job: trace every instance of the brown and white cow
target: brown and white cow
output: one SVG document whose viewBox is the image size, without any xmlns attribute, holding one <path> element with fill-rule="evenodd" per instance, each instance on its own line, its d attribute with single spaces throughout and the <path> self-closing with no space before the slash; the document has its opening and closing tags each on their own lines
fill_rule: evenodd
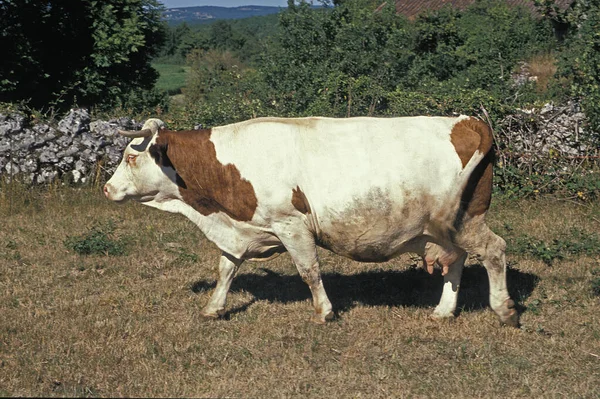
<svg viewBox="0 0 600 399">
<path fill-rule="evenodd" d="M 260 118 L 206 130 L 190 131 L 168 131 L 159 119 L 149 119 L 141 131 L 119 133 L 134 138 L 125 150 L 123 160 L 104 188 L 105 196 L 116 202 L 132 199 L 155 208 L 184 215 L 199 227 L 206 236 L 222 250 L 216 289 L 202 312 L 206 317 L 218 317 L 225 312 L 226 296 L 235 273 L 244 260 L 265 260 L 287 251 L 312 293 L 317 322 L 324 322 L 334 315 L 320 276 L 317 245 L 357 261 L 382 262 L 406 252 L 420 253 L 429 272 L 438 261 L 445 277 L 442 295 L 433 315 L 440 318 L 453 316 L 464 262 L 468 253 L 478 254 L 487 270 L 490 284 L 490 305 L 503 323 L 518 326 L 518 314 L 506 288 L 505 241 L 491 231 L 485 223 L 485 216 L 490 204 L 492 181 L 492 135 L 488 126 L 474 117 L 455 117 L 354 118 L 338 119 L 317 117 L 305 118 Z"/>
</svg>

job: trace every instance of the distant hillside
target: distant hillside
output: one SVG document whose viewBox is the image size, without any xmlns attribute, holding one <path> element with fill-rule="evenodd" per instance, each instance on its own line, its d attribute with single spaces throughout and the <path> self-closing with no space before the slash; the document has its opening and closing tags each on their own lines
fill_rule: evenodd
<svg viewBox="0 0 600 399">
<path fill-rule="evenodd" d="M 191 23 L 195 23 L 210 22 L 219 19 L 238 19 L 256 16 L 275 14 L 282 10 L 282 7 L 264 6 L 254 6 L 250 5 L 248 6 L 232 7 L 204 6 L 173 8 L 167 9 L 163 14 L 166 21 L 170 24 L 175 24 L 184 22 Z"/>
</svg>

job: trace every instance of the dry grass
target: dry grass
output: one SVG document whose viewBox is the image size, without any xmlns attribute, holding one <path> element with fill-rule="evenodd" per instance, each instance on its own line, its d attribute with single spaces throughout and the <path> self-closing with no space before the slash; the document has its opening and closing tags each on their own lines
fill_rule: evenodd
<svg viewBox="0 0 600 399">
<path fill-rule="evenodd" d="M 205 322 L 198 315 L 213 286 L 219 252 L 185 219 L 132 204 L 117 206 L 104 200 L 98 190 L 54 189 L 42 192 L 20 191 L 11 202 L 6 187 L 0 193 L 0 396 L 289 397 L 585 397 L 600 397 L 600 298 L 591 294 L 590 283 L 600 268 L 599 260 L 580 257 L 559 262 L 551 269 L 538 260 L 508 256 L 511 266 L 508 285 L 523 309 L 521 330 L 501 327 L 487 305 L 487 283 L 484 269 L 471 260 L 465 270 L 460 300 L 461 314 L 453 321 L 433 321 L 428 318 L 440 294 L 442 281 L 439 273 L 429 277 L 408 255 L 381 265 L 355 263 L 321 251 L 324 282 L 339 318 L 323 327 L 308 321 L 312 311 L 309 292 L 286 255 L 270 262 L 245 264 L 234 282 L 230 296 L 228 320 Z M 553 201 L 495 203 L 489 222 L 496 230 L 509 221 L 514 229 L 545 240 L 576 225 L 587 231 L 599 231 L 600 208 Z M 126 240 L 128 256 L 82 256 L 69 252 L 64 244 L 66 237 L 86 233 L 94 223 L 114 222 L 115 235 Z"/>
<path fill-rule="evenodd" d="M 536 86 L 539 92 L 545 92 L 551 79 L 553 78 L 557 71 L 556 59 L 552 53 L 543 53 L 531 58 L 528 62 L 528 70 L 531 75 L 537 77 Z"/>
</svg>

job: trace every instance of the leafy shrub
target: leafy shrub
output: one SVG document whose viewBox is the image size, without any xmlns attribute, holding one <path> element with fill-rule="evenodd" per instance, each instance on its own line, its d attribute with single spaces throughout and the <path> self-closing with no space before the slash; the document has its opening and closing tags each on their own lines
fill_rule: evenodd
<svg viewBox="0 0 600 399">
<path fill-rule="evenodd" d="M 114 101 L 110 107 L 99 107 L 95 111 L 110 110 L 118 111 L 120 114 L 133 115 L 140 114 L 149 112 L 154 115 L 167 111 L 169 107 L 169 98 L 167 93 L 155 88 L 154 89 L 142 90 L 132 90 L 121 95 L 118 99 Z"/>
<path fill-rule="evenodd" d="M 439 84 L 438 89 L 427 92 L 419 91 L 409 91 L 398 89 L 386 97 L 389 115 L 401 116 L 420 115 L 432 115 L 445 116 L 455 114 L 478 115 L 483 119 L 487 118 L 482 110 L 485 109 L 492 122 L 499 120 L 513 110 L 511 106 L 501 101 L 491 93 L 482 89 L 471 90 L 454 86 Z"/>
<path fill-rule="evenodd" d="M 600 37 L 600 0 L 583 0 L 576 2 L 573 10 L 564 17 L 569 22 L 571 31 L 559 64 L 559 74 L 571 81 L 571 94 L 580 99 L 592 130 L 599 136 L 600 128 Z"/>
</svg>

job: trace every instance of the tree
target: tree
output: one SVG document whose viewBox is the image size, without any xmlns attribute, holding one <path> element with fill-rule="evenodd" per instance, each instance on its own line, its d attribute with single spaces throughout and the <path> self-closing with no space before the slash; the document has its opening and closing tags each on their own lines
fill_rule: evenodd
<svg viewBox="0 0 600 399">
<path fill-rule="evenodd" d="M 574 97 L 580 100 L 591 127 L 595 134 L 596 139 L 600 139 L 600 0 L 583 0 L 576 3 L 574 10 L 566 16 L 571 26 L 571 33 L 566 42 L 566 48 L 559 66 L 559 74 L 572 80 L 571 92 Z"/>
<path fill-rule="evenodd" d="M 232 26 L 227 20 L 219 20 L 211 24 L 210 37 L 211 47 L 215 49 L 224 50 L 238 50 L 244 46 L 245 39 L 233 30 Z"/>
<path fill-rule="evenodd" d="M 394 7 L 389 6 L 378 9 L 377 2 L 361 0 L 345 0 L 330 8 L 313 10 L 309 4 L 303 1 L 296 5 L 292 0 L 288 4 L 288 9 L 280 14 L 279 27 L 275 43 L 271 44 L 262 67 L 268 85 L 274 89 L 272 104 L 276 104 L 276 111 L 285 114 L 323 114 L 341 116 L 373 114 L 380 107 L 384 92 L 395 88 L 406 68 L 410 58 L 402 39 L 407 35 L 403 27 L 408 21 L 396 15 Z"/>
<path fill-rule="evenodd" d="M 297 5 L 292 0 L 288 0 L 288 9 L 279 15 L 279 30 L 274 41 L 269 47 L 262 66 L 267 85 L 273 89 L 273 104 L 277 104 L 277 113 L 293 115 L 304 111 L 317 94 L 319 89 L 323 88 L 328 72 L 328 62 L 332 41 L 329 35 L 329 27 L 325 25 L 328 17 L 322 12 L 316 12 L 304 1 Z"/>
<path fill-rule="evenodd" d="M 183 91 L 186 97 L 186 114 L 192 113 L 196 124 L 199 120 L 206 126 L 216 126 L 221 124 L 244 120 L 263 114 L 264 83 L 255 70 L 246 66 L 231 52 L 213 49 L 206 51 L 197 49 L 188 53 L 188 64 L 190 68 L 190 74 L 187 85 Z"/>
<path fill-rule="evenodd" d="M 3 61 L 0 65 L 0 101 L 25 101 L 35 108 L 51 106 L 66 108 L 76 103 L 83 106 L 100 105 L 108 106 L 124 102 L 133 90 L 151 90 L 158 74 L 151 68 L 149 62 L 164 40 L 164 26 L 160 20 L 162 7 L 156 0 L 80 0 L 75 2 L 68 0 L 1 0 L 0 5 L 0 19 L 4 22 L 0 28 L 0 46 L 3 50 Z"/>
<path fill-rule="evenodd" d="M 164 57 L 171 57 L 175 59 L 180 58 L 180 62 L 183 63 L 187 54 L 187 53 L 181 54 L 180 47 L 184 39 L 191 35 L 191 29 L 187 23 L 185 22 L 173 27 L 166 26 L 166 39 L 163 47 L 160 52 L 159 56 Z"/>
</svg>

